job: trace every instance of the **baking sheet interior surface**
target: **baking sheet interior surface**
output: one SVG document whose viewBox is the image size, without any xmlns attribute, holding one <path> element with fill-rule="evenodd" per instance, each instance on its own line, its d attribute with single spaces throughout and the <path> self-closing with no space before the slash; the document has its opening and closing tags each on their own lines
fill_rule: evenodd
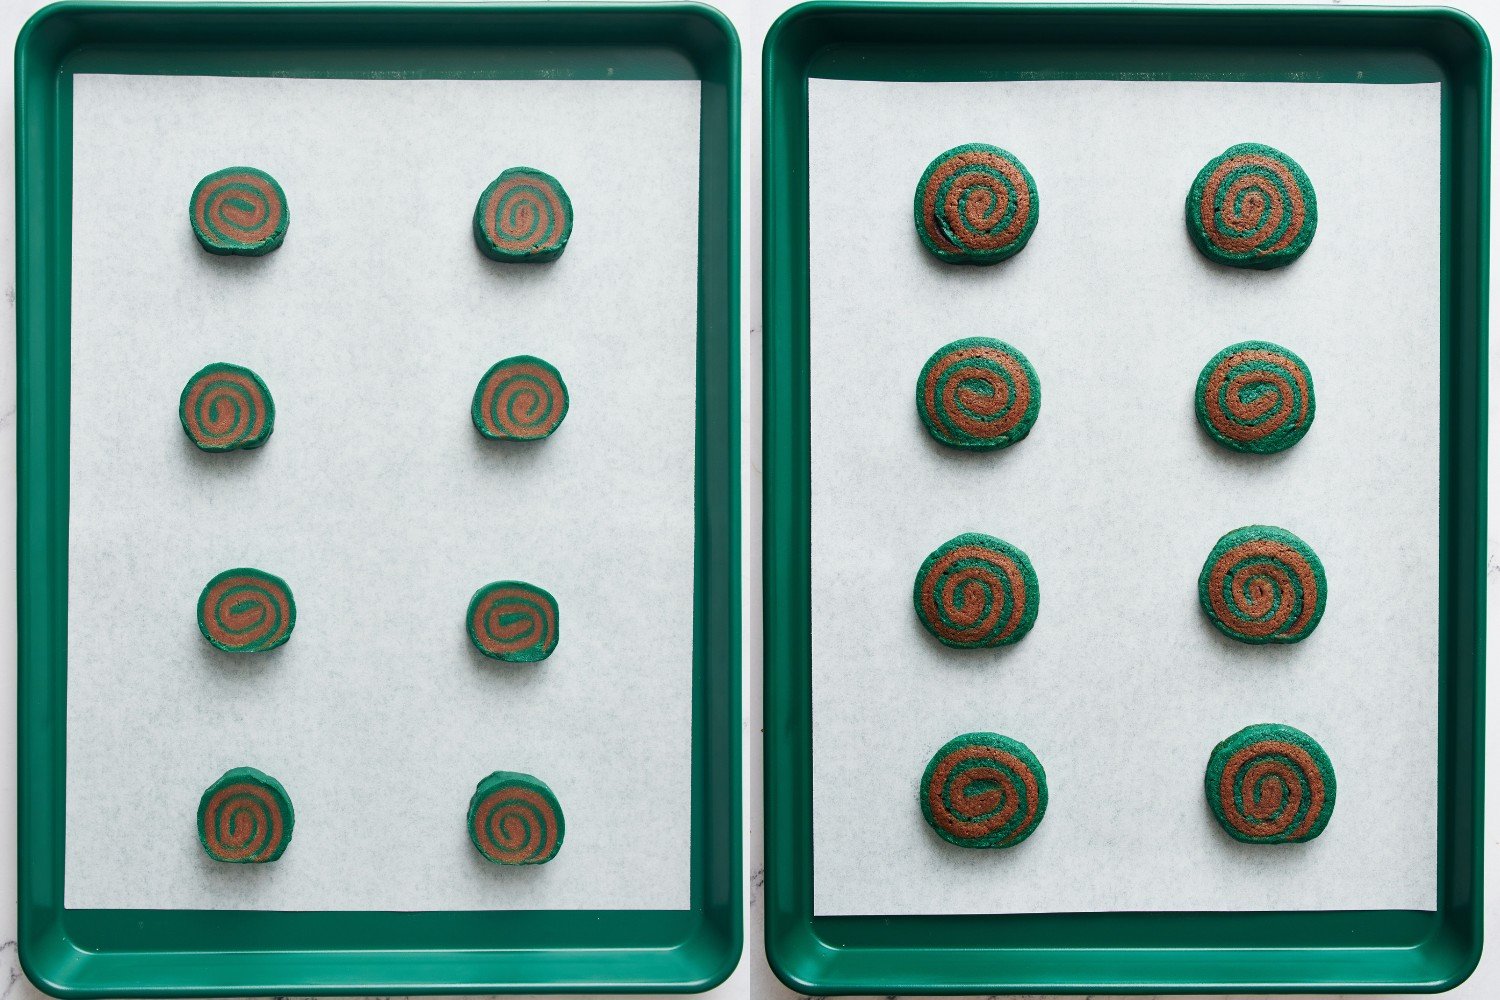
<svg viewBox="0 0 1500 1000">
<path fill-rule="evenodd" d="M 1432 909 L 1436 906 L 1438 627 L 1440 86 L 1082 81 L 923 83 L 809 80 L 811 500 L 814 914 L 823 915 L 1199 910 Z M 1252 140 L 1286 150 L 1309 174 L 1320 216 L 1312 248 L 1290 267 L 1266 272 L 1217 267 L 1193 248 L 1184 225 L 1184 198 L 1200 167 L 1231 145 Z M 1204 797 L 1204 767 L 1216 742 L 1248 724 L 1290 723 L 1319 739 L 1338 774 L 1337 806 L 1325 833 L 1307 844 L 1267 847 L 1236 843 L 1216 825 Z M 1218 537 L 1244 524 L 1279 524 L 1306 539 L 1327 568 L 1328 609 L 1316 632 L 1296 646 L 1243 646 L 1215 632 L 1198 605 L 1197 574 Z M 912 192 L 937 153 L 966 142 L 988 142 L 1015 153 L 1034 176 L 1041 200 L 1038 228 L 1021 254 L 993 268 L 950 266 L 926 253 L 913 230 Z M 940 841 L 921 819 L 916 786 L 929 757 L 952 735 L 990 729 L 1026 742 L 1045 766 L 1051 796 L 1044 821 L 1027 842 L 1009 850 L 964 850 Z M 947 650 L 924 631 L 912 610 L 912 578 L 929 551 L 968 530 L 998 535 L 1029 553 L 1040 581 L 1040 617 L 1024 641 L 999 651 Z M 936 348 L 963 336 L 993 336 L 1021 348 L 1038 371 L 1043 402 L 1031 436 L 1002 452 L 959 452 L 934 442 L 913 405 L 917 372 Z M 1193 417 L 1192 393 L 1201 368 L 1220 348 L 1251 338 L 1275 341 L 1302 356 L 1316 381 L 1316 422 L 1299 445 L 1272 456 L 1234 454 L 1209 439 Z"/>
<path fill-rule="evenodd" d="M 677 909 L 689 906 L 699 88 L 698 81 L 402 81 L 86 75 L 74 79 L 73 249 L 66 872 L 68 907 L 307 910 Z M 577 214 L 571 242 L 558 262 L 532 266 L 495 263 L 477 252 L 470 223 L 479 194 L 504 167 L 540 167 L 563 181 Z M 228 768 L 247 763 L 284 783 L 297 810 L 293 842 L 276 864 L 249 866 L 210 862 L 193 833 L 199 793 Z M 487 864 L 469 843 L 464 817 L 477 780 L 498 768 L 529 772 L 548 782 L 566 813 L 566 843 L 552 863 L 520 870 Z M 284 246 L 264 258 L 211 257 L 196 244 L 188 224 L 188 194 L 209 171 L 240 164 L 266 169 L 285 189 L 292 218 Z M 217 571 L 255 565 L 286 578 L 298 604 L 292 641 L 274 652 L 234 657 L 209 647 L 194 622 L 199 590 Z M 187 442 L 176 413 L 187 377 L 215 360 L 247 365 L 265 379 L 276 403 L 275 434 L 257 451 L 207 455 Z M 477 381 L 492 363 L 514 354 L 537 354 L 559 368 L 571 393 L 567 420 L 546 442 L 486 442 L 468 412 Z M 464 632 L 465 607 L 478 586 L 501 578 L 534 581 L 558 598 L 561 643 L 544 663 L 504 665 L 478 655 Z"/>
</svg>

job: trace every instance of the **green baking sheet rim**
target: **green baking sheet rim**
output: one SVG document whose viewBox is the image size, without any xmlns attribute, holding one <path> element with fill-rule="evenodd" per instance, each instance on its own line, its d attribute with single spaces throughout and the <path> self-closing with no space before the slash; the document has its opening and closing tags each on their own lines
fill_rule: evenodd
<svg viewBox="0 0 1500 1000">
<path fill-rule="evenodd" d="M 809 994 L 877 994 L 1437 991 L 1454 985 L 1473 971 L 1481 949 L 1481 873 L 1487 268 L 1490 56 L 1484 33 L 1467 15 L 1448 9 L 1089 6 L 813 2 L 792 9 L 772 26 L 764 49 L 765 571 L 765 781 L 767 950 L 773 969 L 791 987 Z M 807 79 L 811 77 L 878 80 L 1143 79 L 1443 82 L 1440 529 L 1438 900 L 1436 912 L 1373 911 L 818 917 L 812 907 L 809 524 Z"/>
<path fill-rule="evenodd" d="M 738 281 L 739 47 L 735 30 L 717 10 L 698 4 L 433 5 L 83 2 L 48 6 L 24 26 L 16 47 L 18 401 L 19 831 L 19 955 L 28 977 L 50 994 L 75 997 L 189 995 L 692 991 L 706 989 L 729 975 L 741 951 L 739 701 Z M 702 80 L 697 386 L 694 661 L 690 908 L 681 911 L 265 912 L 64 909 L 63 902 L 66 646 L 72 74 L 110 72 L 374 78 L 473 78 L 694 79 Z"/>
</svg>

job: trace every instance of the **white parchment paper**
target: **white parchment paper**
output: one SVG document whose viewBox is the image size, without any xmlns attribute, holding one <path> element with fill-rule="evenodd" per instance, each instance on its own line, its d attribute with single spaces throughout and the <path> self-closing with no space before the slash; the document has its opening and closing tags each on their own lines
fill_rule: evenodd
<svg viewBox="0 0 1500 1000">
<path fill-rule="evenodd" d="M 812 528 L 815 909 L 818 914 L 959 913 L 1123 910 L 1429 908 L 1435 907 L 1439 353 L 1439 87 L 1128 82 L 882 83 L 813 80 L 810 87 Z M 1189 243 L 1182 215 L 1185 193 L 1204 162 L 1238 141 L 1265 141 L 1298 159 L 1316 187 L 1320 227 L 1306 256 L 1282 271 L 1249 273 L 1210 265 Z M 1323 836 L 1308 844 L 1270 848 L 1238 844 L 1218 829 L 1203 796 L 1203 770 L 1214 743 L 1247 724 L 1280 721 L 1308 731 L 1329 751 L 1338 779 L 1337 807 Z M 1251 522 L 1283 525 L 1313 545 L 1328 571 L 1328 610 L 1315 634 L 1297 646 L 1250 647 L 1219 636 L 1199 609 L 1195 583 L 1204 558 L 1222 532 Z M 950 267 L 925 253 L 913 229 L 912 195 L 923 168 L 941 150 L 975 140 L 1014 151 L 1037 179 L 1040 225 L 1022 254 L 994 268 Z M 1026 843 L 1006 851 L 961 850 L 938 840 L 921 818 L 916 786 L 929 757 L 952 735 L 997 730 L 1026 742 L 1045 765 L 1052 797 L 1044 822 Z M 933 548 L 962 531 L 993 532 L 1028 551 L 1040 576 L 1040 618 L 1027 639 L 1001 652 L 948 651 L 924 633 L 910 604 L 915 569 Z M 953 338 L 983 334 L 1014 342 L 1036 365 L 1043 392 L 1039 419 L 1029 439 L 999 454 L 963 454 L 932 442 L 915 414 L 914 381 L 928 354 Z M 1190 400 L 1199 369 L 1219 348 L 1249 337 L 1279 341 L 1305 358 L 1316 381 L 1317 419 L 1303 442 L 1276 457 L 1231 455 L 1197 426 Z"/>
<path fill-rule="evenodd" d="M 84 76 L 75 79 L 75 128 L 66 899 L 67 906 L 328 909 L 685 908 L 689 902 L 693 508 L 699 87 L 698 82 L 386 81 Z M 475 249 L 470 220 L 479 193 L 505 166 L 545 168 L 565 184 L 577 213 L 571 244 L 558 262 L 534 267 L 492 263 Z M 199 793 L 229 766 L 254 765 L 283 781 L 294 802 L 297 829 L 287 854 L 272 866 L 237 866 L 208 861 L 194 837 Z M 567 817 L 564 849 L 546 866 L 507 870 L 480 860 L 467 839 L 464 815 L 476 781 L 496 768 L 531 772 L 551 784 Z M 263 167 L 286 189 L 292 219 L 284 247 L 261 259 L 218 258 L 201 251 L 188 228 L 187 197 L 203 174 L 234 163 Z M 195 599 L 213 573 L 244 564 L 281 574 L 293 588 L 299 615 L 291 643 L 272 653 L 236 657 L 212 650 L 195 627 Z M 244 363 L 266 379 L 277 407 L 274 437 L 258 452 L 203 455 L 186 440 L 175 413 L 183 382 L 205 362 Z M 469 421 L 471 393 L 489 364 L 521 352 L 553 361 L 570 387 L 571 409 L 556 435 L 534 446 L 483 441 Z M 468 599 L 479 585 L 506 577 L 546 586 L 560 601 L 560 646 L 540 665 L 498 665 L 473 651 L 463 625 Z"/>
</svg>

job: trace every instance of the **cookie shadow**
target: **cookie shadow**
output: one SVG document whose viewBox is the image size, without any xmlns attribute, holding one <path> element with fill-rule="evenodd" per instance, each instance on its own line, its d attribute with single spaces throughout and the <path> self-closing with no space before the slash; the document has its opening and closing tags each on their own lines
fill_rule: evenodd
<svg viewBox="0 0 1500 1000">
<path fill-rule="evenodd" d="M 216 254 L 205 250 L 189 226 L 183 237 L 188 245 L 192 269 L 201 277 L 234 283 L 248 283 L 273 267 L 272 259 L 284 251 L 291 238 L 290 230 L 280 246 L 268 253 L 257 256 L 238 254 Z"/>
<path fill-rule="evenodd" d="M 1286 273 L 1297 266 L 1298 260 L 1280 267 L 1265 269 L 1239 267 L 1214 261 L 1204 255 L 1195 242 L 1184 223 L 1181 233 L 1181 238 L 1191 252 L 1195 274 L 1237 289 L 1249 289 L 1259 282 L 1261 288 L 1273 288 L 1279 283 L 1289 281 L 1291 276 Z"/>
<path fill-rule="evenodd" d="M 1246 452 L 1234 450 L 1219 443 L 1203 428 L 1195 413 L 1190 412 L 1189 417 L 1195 425 L 1195 442 L 1201 457 L 1217 468 L 1246 474 L 1261 473 L 1278 470 L 1287 462 L 1291 449 L 1268 453 Z M 1226 526 L 1225 531 L 1231 530 Z"/>
<path fill-rule="evenodd" d="M 196 446 L 179 427 L 181 446 L 188 465 L 198 474 L 213 478 L 226 478 L 240 474 L 271 442 L 270 438 L 259 447 L 252 449 L 237 449 L 226 451 L 207 451 Z"/>
<path fill-rule="evenodd" d="M 1025 645 L 1029 634 L 1016 642 L 1000 646 L 972 648 L 955 648 L 942 643 L 925 628 L 908 604 L 907 612 L 910 617 L 909 628 L 916 633 L 916 641 L 921 642 L 931 651 L 931 658 L 945 671 L 961 671 L 965 672 L 1001 666 L 1011 657 L 1015 655 L 1018 648 Z"/>
<path fill-rule="evenodd" d="M 506 696 L 517 695 L 540 688 L 545 682 L 546 672 L 551 658 L 533 662 L 510 662 L 486 656 L 477 649 L 465 630 L 460 638 L 470 665 L 477 671 L 486 687 L 502 693 Z"/>
<path fill-rule="evenodd" d="M 496 473 L 520 476 L 529 476 L 546 466 L 548 449 L 553 436 L 530 441 L 486 439 L 475 427 L 471 419 L 465 419 L 466 430 L 470 440 L 471 455 L 480 468 Z"/>
<path fill-rule="evenodd" d="M 913 399 L 911 407 L 911 416 L 916 432 L 922 440 L 922 446 L 930 458 L 940 464 L 954 469 L 995 468 L 1003 469 L 1007 463 L 1016 461 L 1012 454 L 1026 446 L 1027 437 L 1002 448 L 961 448 L 945 444 L 933 436 L 922 419 Z"/>
<path fill-rule="evenodd" d="M 1193 612 L 1198 620 L 1200 628 L 1211 634 L 1211 642 L 1230 660 L 1222 669 L 1233 670 L 1248 665 L 1258 669 L 1304 669 L 1306 659 L 1318 655 L 1305 649 L 1307 643 L 1315 641 L 1317 632 L 1316 628 L 1300 641 L 1293 643 L 1246 643 L 1230 637 L 1218 628 L 1203 609 L 1201 602 L 1195 595 L 1193 602 Z"/>
<path fill-rule="evenodd" d="M 550 281 L 561 280 L 567 273 L 562 267 L 569 258 L 566 248 L 562 255 L 552 261 L 532 262 L 504 261 L 491 258 L 480 249 L 471 232 L 468 241 L 472 250 L 470 274 L 480 280 L 492 281 L 499 288 L 523 292 L 531 292 L 543 287 Z"/>
</svg>

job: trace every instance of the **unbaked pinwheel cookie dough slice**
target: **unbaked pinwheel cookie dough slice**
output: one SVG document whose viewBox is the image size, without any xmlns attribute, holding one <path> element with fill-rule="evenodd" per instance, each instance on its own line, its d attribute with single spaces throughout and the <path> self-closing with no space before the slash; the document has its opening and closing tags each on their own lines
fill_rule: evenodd
<svg viewBox="0 0 1500 1000">
<path fill-rule="evenodd" d="M 205 790 L 200 800 L 197 817 L 199 840 L 206 854 L 216 861 L 245 864 L 268 863 L 281 857 L 291 840 L 294 823 L 292 803 L 284 787 L 274 778 L 252 767 L 237 767 L 228 771 Z"/>
<path fill-rule="evenodd" d="M 262 170 L 246 166 L 233 166 L 210 173 L 199 182 L 192 194 L 190 202 L 190 219 L 193 232 L 201 246 L 210 253 L 218 255 L 260 256 L 270 253 L 282 244 L 289 225 L 289 211 L 285 194 L 275 179 Z"/>
<path fill-rule="evenodd" d="M 185 434 L 194 445 L 203 451 L 216 452 L 258 448 L 266 443 L 274 430 L 275 408 L 271 393 L 260 376 L 248 368 L 224 361 L 208 365 L 196 372 L 184 386 L 179 399 L 179 418 Z"/>
<path fill-rule="evenodd" d="M 489 368 L 476 386 L 471 405 L 471 419 L 481 435 L 492 440 L 536 441 L 548 437 L 558 429 L 569 411 L 569 393 L 559 371 L 547 361 L 530 355 L 519 355 L 503 359 Z"/>
<path fill-rule="evenodd" d="M 558 259 L 566 248 L 573 228 L 573 209 L 571 200 L 560 182 L 548 173 L 531 167 L 519 166 L 504 170 L 481 194 L 473 218 L 474 235 L 480 250 L 492 259 L 511 262 L 544 262 Z"/>
<path fill-rule="evenodd" d="M 548 591 L 524 581 L 502 580 L 482 586 L 472 597 L 467 614 L 467 627 L 471 641 L 477 650 L 487 657 L 508 662 L 536 662 L 549 657 L 559 643 L 559 612 L 556 600 Z"/>
<path fill-rule="evenodd" d="M 468 830 L 471 841 L 482 857 L 491 862 L 503 865 L 533 865 L 546 863 L 554 858 L 562 846 L 565 830 L 563 813 L 556 797 L 546 783 L 529 774 L 507 771 L 495 771 L 480 781 L 471 799 L 468 814 Z"/>
<path fill-rule="evenodd" d="M 296 621 L 296 608 L 290 587 L 281 577 L 256 568 L 240 567 L 223 571 L 211 579 L 201 592 L 197 608 L 198 626 L 206 640 L 220 650 L 233 653 L 250 653 L 268 651 L 288 642 Z"/>
</svg>

